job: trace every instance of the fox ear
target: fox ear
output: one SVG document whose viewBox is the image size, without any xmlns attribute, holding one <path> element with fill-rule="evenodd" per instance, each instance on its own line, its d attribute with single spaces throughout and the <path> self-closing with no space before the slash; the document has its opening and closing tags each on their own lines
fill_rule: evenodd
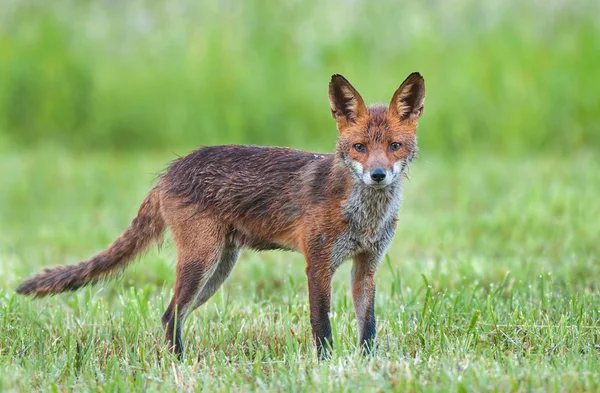
<svg viewBox="0 0 600 393">
<path fill-rule="evenodd" d="M 341 75 L 333 75 L 329 84 L 329 98 L 332 116 L 336 121 L 338 129 L 340 132 L 350 125 L 357 122 L 357 120 L 367 115 L 367 109 L 362 98 L 356 89 Z"/>
<path fill-rule="evenodd" d="M 416 123 L 422 114 L 424 106 L 425 92 L 425 82 L 423 78 L 418 72 L 414 72 L 407 77 L 394 94 L 389 107 L 389 115 L 394 117 L 403 122 Z"/>
</svg>

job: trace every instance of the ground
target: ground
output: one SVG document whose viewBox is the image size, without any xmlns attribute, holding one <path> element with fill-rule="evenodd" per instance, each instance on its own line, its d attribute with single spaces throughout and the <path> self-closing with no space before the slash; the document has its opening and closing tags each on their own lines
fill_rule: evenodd
<svg viewBox="0 0 600 393">
<path fill-rule="evenodd" d="M 331 361 L 318 363 L 311 340 L 304 264 L 300 254 L 245 252 L 222 291 L 189 318 L 184 331 L 186 356 L 180 364 L 165 349 L 160 318 L 171 295 L 174 278 L 175 251 L 168 239 L 160 250 L 151 250 L 117 279 L 81 291 L 38 300 L 15 296 L 14 289 L 22 279 L 44 266 L 78 262 L 107 246 L 128 224 L 159 171 L 174 155 L 139 153 L 73 154 L 59 148 L 38 148 L 30 151 L 0 154 L 0 338 L 0 391 L 134 391 L 171 391 L 177 388 L 211 391 L 277 390 L 282 391 L 600 391 L 600 296 L 598 292 L 600 237 L 600 159 L 593 152 L 569 156 L 497 157 L 491 154 L 440 157 L 423 154 L 413 165 L 405 189 L 397 234 L 377 277 L 378 348 L 373 357 L 363 358 L 356 352 L 356 326 L 349 288 L 349 264 L 344 264 L 335 277 L 331 319 L 336 347 Z"/>
</svg>

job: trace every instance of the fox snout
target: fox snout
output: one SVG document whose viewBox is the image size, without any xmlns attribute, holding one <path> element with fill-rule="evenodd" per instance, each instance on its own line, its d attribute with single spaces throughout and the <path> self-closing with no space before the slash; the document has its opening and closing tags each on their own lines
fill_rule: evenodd
<svg viewBox="0 0 600 393">
<path fill-rule="evenodd" d="M 383 188 L 393 183 L 402 172 L 404 166 L 400 163 L 390 168 L 387 168 L 383 166 L 378 166 L 371 169 L 367 168 L 358 168 L 358 165 L 353 165 L 354 169 L 362 169 L 357 174 L 364 184 L 377 188 Z"/>
<path fill-rule="evenodd" d="M 377 183 L 380 183 L 384 181 L 386 177 L 386 172 L 383 170 L 379 168 L 377 168 L 372 171 L 371 170 L 370 176 L 373 181 Z"/>
</svg>

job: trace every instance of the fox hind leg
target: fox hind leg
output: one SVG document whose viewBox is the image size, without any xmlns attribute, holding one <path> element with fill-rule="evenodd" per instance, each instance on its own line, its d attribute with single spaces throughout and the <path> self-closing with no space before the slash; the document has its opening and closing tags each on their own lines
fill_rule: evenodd
<svg viewBox="0 0 600 393">
<path fill-rule="evenodd" d="M 198 308 L 211 298 L 215 294 L 232 271 L 238 259 L 240 252 L 239 248 L 232 245 L 228 244 L 224 249 L 221 255 L 221 258 L 217 268 L 203 288 L 199 295 L 193 308 L 194 309 Z"/>
<path fill-rule="evenodd" d="M 181 359 L 183 352 L 182 327 L 186 317 L 195 307 L 198 297 L 217 269 L 225 248 L 225 232 L 218 223 L 212 220 L 205 219 L 201 220 L 195 220 L 194 224 L 189 223 L 179 226 L 175 225 L 171 226 L 178 253 L 177 257 L 176 280 L 174 294 L 170 303 L 162 318 L 162 322 L 166 332 L 166 340 L 171 350 Z"/>
</svg>

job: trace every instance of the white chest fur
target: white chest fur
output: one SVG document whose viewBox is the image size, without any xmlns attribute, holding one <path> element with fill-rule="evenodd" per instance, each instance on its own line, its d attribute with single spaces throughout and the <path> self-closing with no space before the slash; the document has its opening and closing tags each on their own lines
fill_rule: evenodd
<svg viewBox="0 0 600 393">
<path fill-rule="evenodd" d="M 366 239 L 366 240 L 378 238 L 381 234 L 380 232 L 386 227 L 386 224 L 393 220 L 397 215 L 401 199 L 401 183 L 398 182 L 382 189 L 377 189 L 363 185 L 355 185 L 348 199 L 342 207 L 343 213 L 349 224 L 349 231 L 355 235 Z"/>
<path fill-rule="evenodd" d="M 397 182 L 383 189 L 377 189 L 363 185 L 356 185 L 347 200 L 342 206 L 342 212 L 348 223 L 347 231 L 337 239 L 332 251 L 335 268 L 346 259 L 362 252 L 367 252 L 376 260 L 382 258 L 392 239 L 395 229 L 394 220 L 397 215 L 401 199 L 401 183 Z"/>
</svg>

